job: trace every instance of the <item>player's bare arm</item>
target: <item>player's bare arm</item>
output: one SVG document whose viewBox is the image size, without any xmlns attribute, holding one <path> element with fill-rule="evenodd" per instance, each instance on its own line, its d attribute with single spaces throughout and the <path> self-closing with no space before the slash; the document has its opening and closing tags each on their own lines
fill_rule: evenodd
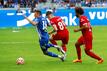
<svg viewBox="0 0 107 71">
<path fill-rule="evenodd" d="M 57 31 L 53 30 L 52 31 L 48 33 L 50 35 L 56 32 Z"/>
<path fill-rule="evenodd" d="M 32 25 L 36 25 L 37 23 L 29 19 L 27 16 L 23 14 L 23 15 L 27 21 L 28 20 Z"/>
<path fill-rule="evenodd" d="M 57 32 L 58 29 L 57 29 L 56 25 L 52 25 L 54 29 L 48 33 L 50 34 L 50 35 L 56 32 Z"/>
<path fill-rule="evenodd" d="M 74 32 L 78 32 L 83 30 L 84 29 L 90 28 L 86 25 L 84 25 L 80 28 L 76 29 L 74 29 Z"/>
</svg>

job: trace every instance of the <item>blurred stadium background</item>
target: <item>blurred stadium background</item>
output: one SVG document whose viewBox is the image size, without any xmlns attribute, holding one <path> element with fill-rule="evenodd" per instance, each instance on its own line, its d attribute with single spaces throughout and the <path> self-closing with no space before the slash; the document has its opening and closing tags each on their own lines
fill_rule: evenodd
<svg viewBox="0 0 107 71">
<path fill-rule="evenodd" d="M 18 5 L 20 5 L 21 8 L 29 8 L 33 6 L 33 7 L 46 8 L 52 8 L 52 7 L 61 9 L 64 8 L 62 9 L 69 8 L 76 6 L 89 7 L 107 7 L 107 0 L 0 0 L 0 8 L 14 8 Z M 50 5 L 51 2 L 51 7 Z"/>
</svg>

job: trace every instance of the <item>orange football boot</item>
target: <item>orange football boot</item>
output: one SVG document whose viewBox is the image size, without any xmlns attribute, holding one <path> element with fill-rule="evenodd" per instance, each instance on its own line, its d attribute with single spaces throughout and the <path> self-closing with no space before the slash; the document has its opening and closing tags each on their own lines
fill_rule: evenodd
<svg viewBox="0 0 107 71">
<path fill-rule="evenodd" d="M 97 64 L 102 64 L 104 60 L 102 59 L 100 60 L 98 60 Z"/>
<path fill-rule="evenodd" d="M 82 63 L 82 60 L 78 59 L 74 60 L 73 59 L 73 63 L 78 63 L 76 62 Z"/>
</svg>

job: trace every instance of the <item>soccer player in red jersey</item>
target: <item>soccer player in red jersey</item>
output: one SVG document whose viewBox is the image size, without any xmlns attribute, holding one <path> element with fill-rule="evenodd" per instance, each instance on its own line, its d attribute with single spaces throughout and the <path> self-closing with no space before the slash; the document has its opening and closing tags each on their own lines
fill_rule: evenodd
<svg viewBox="0 0 107 71">
<path fill-rule="evenodd" d="M 92 28 L 89 21 L 87 17 L 82 14 L 84 14 L 84 10 L 80 7 L 75 7 L 75 11 L 76 15 L 79 19 L 80 21 L 80 25 L 79 23 L 80 27 L 81 28 L 75 29 L 74 28 L 74 32 L 78 32 L 81 31 L 82 32 L 82 36 L 80 36 L 80 37 L 76 43 L 75 44 L 76 49 L 77 53 L 78 59 L 77 59 L 73 61 L 74 63 L 79 62 L 81 63 L 82 62 L 81 57 L 81 50 L 80 46 L 84 44 L 85 45 L 85 49 L 84 49 L 86 54 L 91 57 L 97 60 L 98 60 L 97 64 L 101 64 L 103 61 L 103 59 L 94 53 L 92 51 L 92 41 L 93 37 L 92 32 Z"/>
<path fill-rule="evenodd" d="M 67 50 L 66 45 L 68 44 L 69 38 L 69 32 L 67 28 L 66 29 L 66 25 L 65 22 L 60 18 L 62 17 L 56 16 L 55 17 L 51 11 L 47 11 L 46 15 L 47 17 L 50 21 L 50 22 L 54 29 L 53 31 L 49 32 L 50 36 L 52 33 L 52 36 L 50 40 L 51 43 L 57 45 L 57 42 L 55 41 L 60 40 L 62 41 L 62 49 L 66 52 Z"/>
</svg>

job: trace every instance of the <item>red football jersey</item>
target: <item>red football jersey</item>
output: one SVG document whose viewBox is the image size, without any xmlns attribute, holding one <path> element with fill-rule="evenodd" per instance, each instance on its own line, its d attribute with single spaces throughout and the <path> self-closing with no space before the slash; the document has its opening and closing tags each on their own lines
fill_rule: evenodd
<svg viewBox="0 0 107 71">
<path fill-rule="evenodd" d="M 51 25 L 56 27 L 57 28 L 57 32 L 63 31 L 66 30 L 66 25 L 62 19 L 63 18 L 61 18 L 57 16 L 55 17 L 54 17 L 51 19 L 50 20 Z"/>
<path fill-rule="evenodd" d="M 84 26 L 85 25 L 86 25 L 90 28 L 84 29 L 83 28 L 82 33 L 85 38 L 92 38 L 92 28 L 90 23 L 87 17 L 85 16 L 81 16 L 80 19 L 80 27 Z"/>
</svg>

